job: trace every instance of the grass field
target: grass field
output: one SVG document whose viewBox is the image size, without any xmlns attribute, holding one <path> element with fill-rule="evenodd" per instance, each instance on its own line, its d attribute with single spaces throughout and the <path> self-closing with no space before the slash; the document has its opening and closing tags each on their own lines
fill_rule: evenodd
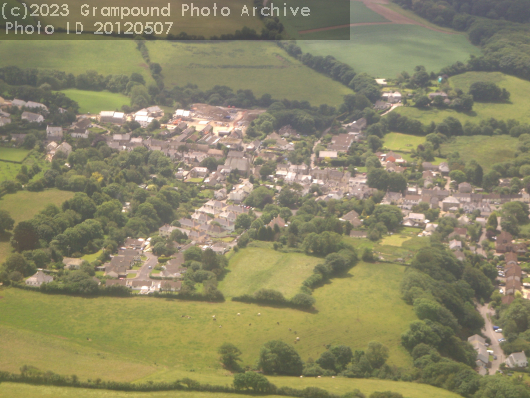
<svg viewBox="0 0 530 398">
<path fill-rule="evenodd" d="M 37 179 L 41 178 L 46 170 L 50 168 L 50 163 L 45 160 L 44 155 L 38 152 L 34 151 L 29 153 L 29 155 L 25 157 L 22 163 L 15 163 L 0 161 L 0 182 L 7 180 L 14 179 L 19 172 L 22 165 L 26 165 L 29 169 L 33 164 L 37 164 L 42 170 L 32 178 Z M 16 148 L 6 148 L 0 147 L 0 150 L 4 150 L 6 152 L 6 156 L 17 156 L 21 157 L 22 152 L 16 152 L 8 155 L 8 151 L 14 150 L 17 151 L 19 150 Z M 24 150 L 20 150 L 26 153 L 29 151 Z"/>
<path fill-rule="evenodd" d="M 307 387 L 319 387 L 336 394 L 343 394 L 358 389 L 367 396 L 376 391 L 389 391 L 398 392 L 407 398 L 458 398 L 459 395 L 427 385 L 421 384 L 380 380 L 325 378 L 318 379 L 310 378 L 299 379 L 295 378 L 268 377 L 270 381 L 279 386 L 287 385 L 294 388 L 303 389 Z M 178 391 L 143 393 L 100 390 L 80 389 L 46 386 L 34 386 L 25 384 L 9 383 L 1 383 L 0 388 L 0 398 L 20 397 L 31 398 L 52 398 L 63 397 L 94 398 L 203 398 L 235 398 L 239 397 L 244 398 L 256 397 L 254 395 L 197 392 L 186 392 Z M 231 384 L 232 377 L 224 377 L 217 382 L 221 385 Z M 280 398 L 270 394 L 269 398 Z"/>
<path fill-rule="evenodd" d="M 340 41 L 334 42 L 318 40 L 306 40 L 297 42 L 303 52 L 324 56 L 331 55 L 339 60 L 348 64 L 358 71 L 366 72 L 375 77 L 381 77 L 392 78 L 402 71 L 412 72 L 415 66 L 424 65 L 428 71 L 438 71 L 442 68 L 457 61 L 465 62 L 471 54 L 480 56 L 480 50 L 469 42 L 465 35 L 460 34 L 450 35 L 434 31 L 415 25 L 407 25 L 391 24 L 389 25 L 355 26 L 350 28 L 351 36 L 349 42 Z M 334 30 L 329 30 L 329 38 L 341 33 Z M 304 39 L 312 39 L 315 33 L 304 34 Z"/>
<path fill-rule="evenodd" d="M 245 41 L 208 43 L 186 42 L 148 41 L 147 44 L 152 62 L 157 62 L 162 66 L 165 85 L 169 89 L 173 86 L 184 86 L 189 83 L 196 84 L 203 90 L 208 89 L 220 84 L 228 86 L 234 90 L 243 89 L 251 89 L 256 97 L 269 93 L 275 99 L 306 100 L 313 105 L 327 104 L 336 106 L 342 103 L 344 95 L 353 93 L 350 89 L 306 67 L 291 57 L 283 50 L 273 43 L 267 42 L 253 42 Z"/>
<path fill-rule="evenodd" d="M 0 147 L 0 161 L 5 160 L 15 162 L 22 162 L 28 155 L 30 151 L 30 150 L 25 149 L 21 148 L 16 148 Z"/>
<path fill-rule="evenodd" d="M 317 313 L 309 313 L 288 308 L 277 308 L 229 301 L 222 303 L 187 302 L 140 297 L 123 299 L 103 297 L 91 299 L 66 296 L 56 296 L 12 289 L 0 289 L 0 314 L 0 329 L 13 331 L 13 338 L 0 340 L 0 351 L 10 353 L 0 357 L 0 369 L 15 371 L 24 364 L 32 365 L 57 372 L 71 374 L 74 368 L 78 377 L 101 377 L 107 379 L 136 380 L 150 375 L 154 378 L 171 380 L 185 372 L 196 374 L 224 374 L 217 360 L 216 348 L 224 342 L 234 342 L 242 350 L 243 365 L 253 365 L 264 342 L 275 338 L 291 343 L 298 335 L 301 340 L 295 347 L 305 361 L 310 357 L 316 358 L 322 353 L 324 344 L 346 344 L 355 349 L 364 348 L 371 340 L 378 340 L 390 348 L 389 363 L 410 368 L 412 359 L 400 345 L 400 336 L 415 317 L 411 307 L 400 300 L 399 285 L 405 268 L 398 265 L 361 263 L 352 269 L 347 277 L 334 279 L 327 285 L 314 291 Z M 101 366 L 107 361 L 125 363 L 135 367 L 135 371 L 126 372 L 119 366 Z M 22 334 L 17 338 L 16 330 L 29 334 L 29 338 Z M 84 366 L 71 367 L 76 360 Z M 215 313 L 217 322 L 210 320 Z M 191 320 L 181 316 L 190 314 Z M 51 312 L 49 308 L 62 308 Z"/>
<path fill-rule="evenodd" d="M 121 110 L 122 105 L 130 105 L 130 98 L 120 93 L 112 93 L 108 91 L 99 91 L 101 92 L 79 90 L 75 89 L 61 90 L 65 95 L 79 104 L 80 108 L 79 112 L 84 113 L 99 114 L 100 111 L 105 110 Z"/>
<path fill-rule="evenodd" d="M 448 143 L 442 144 L 441 149 L 443 154 L 448 154 L 452 152 L 458 152 L 465 159 L 474 159 L 483 167 L 484 172 L 488 172 L 493 164 L 509 160 L 513 160 L 518 144 L 518 139 L 503 135 L 501 136 L 467 136 L 457 137 L 453 139 Z"/>
<path fill-rule="evenodd" d="M 219 289 L 228 297 L 238 296 L 244 294 L 252 294 L 260 288 L 274 289 L 280 291 L 285 297 L 289 298 L 296 294 L 301 286 L 303 281 L 312 274 L 314 267 L 323 260 L 315 257 L 310 257 L 300 253 L 283 253 L 260 247 L 250 247 L 233 255 L 230 260 L 229 272 L 220 284 Z"/>
<path fill-rule="evenodd" d="M 392 132 L 385 135 L 384 138 L 384 147 L 394 151 L 402 151 L 409 152 L 413 149 L 416 149 L 418 145 L 425 143 L 425 137 Z"/>
<path fill-rule="evenodd" d="M 55 189 L 51 189 L 40 192 L 20 191 L 15 194 L 7 194 L 0 198 L 0 209 L 8 211 L 16 223 L 30 219 L 40 211 L 48 204 L 52 203 L 60 206 L 65 201 L 74 196 L 73 192 L 60 191 Z M 10 234 L 5 233 L 0 235 L 0 263 L 2 263 L 9 254 L 11 249 L 9 244 Z"/>
<path fill-rule="evenodd" d="M 131 40 L 68 40 L 6 40 L 0 41 L 0 67 L 15 65 L 21 68 L 55 69 L 76 75 L 84 73 L 88 70 L 94 70 L 103 75 L 114 74 L 120 74 L 129 75 L 135 72 L 142 74 L 148 83 L 153 82 L 147 65 L 136 48 L 136 44 Z"/>
<path fill-rule="evenodd" d="M 530 123 L 530 110 L 528 106 L 528 98 L 527 94 L 530 89 L 530 82 L 519 78 L 503 74 L 499 72 L 468 72 L 463 74 L 451 77 L 448 81 L 453 88 L 459 88 L 466 92 L 468 91 L 471 84 L 477 81 L 485 81 L 494 82 L 502 88 L 506 88 L 511 94 L 510 103 L 481 103 L 475 102 L 472 112 L 466 113 L 457 112 L 453 110 L 442 110 L 434 109 L 422 110 L 412 107 L 399 107 L 396 111 L 403 115 L 420 120 L 422 123 L 427 124 L 433 121 L 437 123 L 450 116 L 457 118 L 463 123 L 467 121 L 478 123 L 482 120 L 491 118 L 495 118 L 501 120 L 516 119 L 522 123 Z"/>
</svg>

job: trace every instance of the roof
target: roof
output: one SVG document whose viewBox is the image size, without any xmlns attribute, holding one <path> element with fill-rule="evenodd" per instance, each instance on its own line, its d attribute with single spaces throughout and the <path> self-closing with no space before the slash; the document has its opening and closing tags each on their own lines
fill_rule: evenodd
<svg viewBox="0 0 530 398">
<path fill-rule="evenodd" d="M 53 277 L 45 274 L 42 270 L 38 270 L 37 272 L 26 280 L 26 282 L 30 281 L 31 282 L 35 282 L 39 284 L 46 283 L 53 281 Z"/>
</svg>

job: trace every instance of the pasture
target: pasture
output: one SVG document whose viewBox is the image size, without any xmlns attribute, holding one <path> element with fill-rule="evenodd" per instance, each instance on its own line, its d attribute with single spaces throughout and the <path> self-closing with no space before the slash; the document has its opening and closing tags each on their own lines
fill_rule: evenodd
<svg viewBox="0 0 530 398">
<path fill-rule="evenodd" d="M 358 72 L 366 72 L 375 77 L 393 78 L 402 71 L 412 72 L 415 66 L 424 65 L 428 71 L 438 71 L 442 68 L 457 61 L 465 62 L 471 55 L 481 55 L 478 47 L 473 46 L 463 34 L 457 34 L 451 35 L 435 31 L 416 25 L 389 24 L 382 25 L 354 26 L 350 28 L 350 41 L 339 41 L 333 42 L 321 40 L 313 40 L 318 33 L 310 33 L 303 35 L 306 40 L 297 42 L 303 52 L 324 56 L 331 55 L 337 59 L 351 66 Z M 329 30 L 329 39 L 341 33 L 336 30 Z"/>
<path fill-rule="evenodd" d="M 443 154 L 448 154 L 454 152 L 458 152 L 463 159 L 475 159 L 483 168 L 485 173 L 491 170 L 491 166 L 496 163 L 499 163 L 504 161 L 513 160 L 518 144 L 518 139 L 504 135 L 498 136 L 462 136 L 453 138 L 447 143 L 441 144 L 441 150 Z"/>
<path fill-rule="evenodd" d="M 424 384 L 388 381 L 384 380 L 325 378 L 318 379 L 310 378 L 299 379 L 290 377 L 268 377 L 269 381 L 279 386 L 287 385 L 294 388 L 303 389 L 307 387 L 319 387 L 336 394 L 343 394 L 358 389 L 367 396 L 376 391 L 389 391 L 398 392 L 408 398 L 421 398 L 425 397 L 436 398 L 459 398 L 458 394 Z M 138 392 L 127 392 L 70 388 L 66 387 L 40 386 L 14 383 L 1 383 L 0 388 L 0 398 L 17 397 L 33 398 L 68 397 L 74 396 L 80 398 L 200 398 L 246 398 L 255 397 L 255 395 L 177 391 L 142 393 Z M 231 384 L 233 377 L 219 378 L 218 384 L 223 385 Z M 280 398 L 277 396 L 269 395 L 270 398 Z"/>
<path fill-rule="evenodd" d="M 252 1 L 246 0 L 226 0 L 219 4 L 216 17 L 211 9 L 209 16 L 204 15 L 191 17 L 189 11 L 185 16 L 181 16 L 181 8 L 184 3 L 192 6 L 189 2 L 181 0 L 152 0 L 147 4 L 141 0 L 119 0 L 110 4 L 105 1 L 95 1 L 90 3 L 91 9 L 95 5 L 98 9 L 95 15 L 91 12 L 87 15 L 82 15 L 80 4 L 72 0 L 63 2 L 69 5 L 69 17 L 41 17 L 43 24 L 51 24 L 57 27 L 66 28 L 66 24 L 69 20 L 71 27 L 75 21 L 82 21 L 84 30 L 92 33 L 98 29 L 94 22 L 110 22 L 114 24 L 113 31 L 117 32 L 116 22 L 121 22 L 121 31 L 125 32 L 128 28 L 124 23 L 128 21 L 133 23 L 160 22 L 164 24 L 161 35 L 158 31 L 156 34 L 165 38 L 167 30 L 166 22 L 174 21 L 173 25 L 169 33 L 177 35 L 182 32 L 192 35 L 201 35 L 207 38 L 216 35 L 229 34 L 241 29 L 246 26 L 260 33 L 263 25 L 257 16 L 252 17 Z M 170 16 L 159 15 L 135 16 L 130 16 L 122 18 L 118 16 L 110 17 L 102 16 L 99 10 L 104 6 L 121 7 L 140 7 L 144 6 L 163 8 L 170 3 Z M 200 8 L 205 7 L 212 9 L 212 2 L 205 0 L 194 0 L 193 5 Z M 221 7 L 228 7 L 232 10 L 229 16 L 220 16 Z M 241 10 L 245 4 L 250 9 L 250 16 L 241 16 Z M 31 3 L 40 4 L 46 3 L 42 0 L 32 0 Z M 141 28 L 137 27 L 135 33 L 139 35 Z M 129 34 L 133 33 L 131 29 Z"/>
<path fill-rule="evenodd" d="M 94 70 L 103 75 L 116 74 L 130 75 L 135 72 L 142 74 L 148 83 L 153 82 L 147 65 L 136 48 L 135 42 L 131 40 L 6 40 L 0 41 L 0 67 L 11 66 L 17 66 L 23 68 L 54 69 L 77 75 L 84 73 L 88 70 Z"/>
<path fill-rule="evenodd" d="M 28 155 L 30 151 L 26 149 L 20 148 L 0 147 L 0 161 L 5 160 L 5 161 L 16 162 L 22 162 Z"/>
<path fill-rule="evenodd" d="M 411 117 L 419 120 L 426 125 L 432 121 L 438 123 L 450 116 L 459 119 L 462 124 L 468 122 L 478 123 L 482 120 L 493 118 L 500 120 L 516 119 L 522 123 L 530 123 L 530 111 L 528 107 L 528 99 L 527 94 L 530 89 L 530 82 L 525 80 L 498 72 L 468 72 L 463 74 L 454 76 L 449 79 L 449 83 L 453 89 L 460 89 L 467 93 L 472 82 L 481 81 L 486 81 L 496 83 L 499 87 L 507 89 L 511 95 L 509 103 L 483 103 L 475 102 L 472 112 L 465 113 L 447 109 L 440 110 L 435 108 L 431 108 L 427 110 L 422 110 L 412 107 L 400 107 L 394 110 L 405 116 Z"/>
<path fill-rule="evenodd" d="M 418 145 L 422 144 L 426 141 L 424 136 L 416 136 L 407 134 L 392 132 L 384 135 L 384 147 L 390 150 L 395 151 L 400 151 L 409 152 L 413 149 L 416 149 Z"/>
<path fill-rule="evenodd" d="M 304 280 L 311 276 L 314 267 L 323 261 L 319 258 L 312 257 L 299 253 L 282 253 L 263 247 L 249 247 L 231 256 L 228 272 L 218 287 L 228 298 L 245 294 L 252 294 L 262 288 L 279 290 L 287 299 L 297 293 Z"/>
<path fill-rule="evenodd" d="M 75 89 L 69 89 L 61 91 L 65 95 L 79 104 L 79 112 L 82 113 L 99 114 L 100 111 L 107 110 L 121 110 L 122 105 L 130 105 L 130 98 L 120 93 L 114 93 L 107 91 L 102 91 L 98 92 L 94 91 L 87 91 Z"/>
<path fill-rule="evenodd" d="M 44 156 L 36 151 L 32 151 L 25 158 L 22 163 L 15 163 L 0 161 L 0 182 L 7 180 L 15 179 L 20 170 L 22 165 L 26 165 L 28 168 L 34 164 L 37 164 L 42 170 L 32 178 L 37 179 L 42 177 L 45 171 L 50 168 L 50 163 L 45 161 Z M 17 156 L 15 155 L 5 155 L 8 156 Z M 7 148 L 0 148 L 1 149 L 9 149 Z M 17 149 L 16 147 L 11 149 Z M 19 151 L 19 155 L 21 154 Z"/>
<path fill-rule="evenodd" d="M 275 99 L 306 100 L 315 106 L 326 104 L 336 106 L 342 103 L 344 95 L 353 93 L 350 89 L 335 81 L 307 67 L 291 57 L 274 43 L 261 41 L 255 42 L 246 41 L 209 43 L 187 42 L 150 41 L 146 43 L 152 61 L 160 64 L 163 69 L 162 73 L 166 88 L 170 89 L 174 86 L 182 87 L 189 83 L 198 85 L 199 89 L 206 90 L 220 84 L 230 87 L 235 91 L 241 89 L 251 89 L 256 97 L 269 93 Z"/>
<path fill-rule="evenodd" d="M 363 348 L 374 339 L 388 346 L 390 351 L 389 364 L 405 367 L 412 367 L 410 355 L 400 346 L 400 336 L 415 317 L 412 309 L 400 299 L 399 285 L 405 268 L 395 264 L 371 264 L 359 263 L 347 276 L 335 279 L 314 292 L 317 312 L 313 313 L 287 308 L 279 308 L 234 302 L 212 303 L 157 299 L 148 297 L 120 298 L 103 297 L 86 299 L 77 297 L 49 295 L 9 288 L 1 289 L 0 312 L 4 315 L 0 320 L 0 327 L 3 331 L 12 330 L 11 337 L 0 340 L 0 350 L 9 354 L 0 356 L 0 369 L 17 371 L 23 363 L 59 373 L 71 374 L 73 368 L 78 376 L 133 381 L 149 376 L 154 379 L 173 380 L 184 372 L 192 374 L 225 374 L 218 362 L 216 350 L 223 342 L 234 342 L 242 351 L 243 365 L 253 365 L 258 356 L 261 344 L 276 338 L 292 343 L 298 335 L 301 340 L 295 347 L 304 360 L 317 357 L 323 352 L 325 344 L 346 344 L 355 349 Z M 62 308 L 51 312 L 49 308 Z M 217 322 L 211 320 L 215 313 Z M 84 366 L 72 366 L 80 362 Z M 127 364 L 129 371 L 121 366 Z"/>
</svg>

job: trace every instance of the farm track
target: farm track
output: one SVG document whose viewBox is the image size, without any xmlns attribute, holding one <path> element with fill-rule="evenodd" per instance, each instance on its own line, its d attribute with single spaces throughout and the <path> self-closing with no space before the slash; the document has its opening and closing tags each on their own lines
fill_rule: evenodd
<svg viewBox="0 0 530 398">
<path fill-rule="evenodd" d="M 366 6 L 368 8 L 389 20 L 389 22 L 374 22 L 360 23 L 341 25 L 313 29 L 300 31 L 297 33 L 304 34 L 322 31 L 332 30 L 350 27 L 361 26 L 395 24 L 409 24 L 416 25 L 438 32 L 448 34 L 456 34 L 451 32 L 426 25 L 405 16 L 384 6 L 390 2 L 387 0 L 350 0 L 353 1 L 362 1 Z M 264 0 L 265 5 L 268 0 Z"/>
</svg>

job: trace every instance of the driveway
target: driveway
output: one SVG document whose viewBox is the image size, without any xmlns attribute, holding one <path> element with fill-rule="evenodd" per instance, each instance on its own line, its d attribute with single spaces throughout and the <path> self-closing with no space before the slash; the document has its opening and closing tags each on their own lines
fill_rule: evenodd
<svg viewBox="0 0 530 398">
<path fill-rule="evenodd" d="M 495 355 L 497 356 L 497 360 L 492 360 L 492 366 L 489 370 L 489 374 L 493 375 L 499 370 L 500 364 L 505 361 L 505 357 L 498 340 L 503 337 L 502 333 L 495 333 L 493 330 L 493 325 L 488 315 L 492 316 L 494 313 L 494 311 L 489 309 L 486 305 L 478 305 L 477 308 L 485 321 L 485 329 L 483 329 L 483 334 L 491 340 L 491 345 L 487 349 L 493 350 Z"/>
</svg>

